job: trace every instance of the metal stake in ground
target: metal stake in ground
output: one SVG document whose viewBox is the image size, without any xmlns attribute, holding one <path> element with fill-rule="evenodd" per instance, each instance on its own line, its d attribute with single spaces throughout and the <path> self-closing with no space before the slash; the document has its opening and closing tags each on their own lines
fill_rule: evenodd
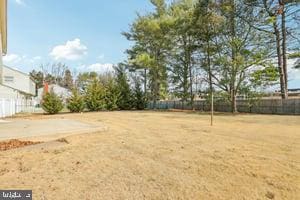
<svg viewBox="0 0 300 200">
<path fill-rule="evenodd" d="M 214 94 L 212 90 L 211 93 L 211 126 L 213 126 L 213 122 L 214 110 Z"/>
</svg>

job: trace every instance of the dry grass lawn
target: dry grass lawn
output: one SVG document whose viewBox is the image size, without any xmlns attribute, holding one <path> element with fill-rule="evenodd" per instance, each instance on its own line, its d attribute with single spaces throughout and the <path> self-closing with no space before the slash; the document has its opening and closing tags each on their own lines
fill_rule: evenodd
<svg viewBox="0 0 300 200">
<path fill-rule="evenodd" d="M 35 115 L 24 117 L 33 120 L 43 118 L 62 118 L 73 119 L 94 124 L 101 123 L 108 127 L 105 131 L 70 136 L 60 142 L 50 142 L 7 151 L 0 152 L 0 189 L 33 189 L 34 199 L 68 199 L 72 200 L 101 199 L 187 199 L 195 200 L 200 199 L 282 199 L 295 200 L 300 199 L 300 116 L 240 115 L 235 116 L 227 115 L 217 115 L 214 128 L 209 126 L 209 116 L 204 114 L 177 112 L 148 112 L 108 112 L 58 115 L 54 116 Z"/>
</svg>

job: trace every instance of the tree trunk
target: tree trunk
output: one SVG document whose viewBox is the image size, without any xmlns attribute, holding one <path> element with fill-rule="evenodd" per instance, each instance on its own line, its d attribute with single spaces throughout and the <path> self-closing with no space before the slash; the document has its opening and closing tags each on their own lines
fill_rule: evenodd
<svg viewBox="0 0 300 200">
<path fill-rule="evenodd" d="M 193 86 L 193 82 L 192 71 L 190 61 L 189 63 L 189 69 L 190 83 L 190 91 L 191 105 L 193 111 L 194 109 L 194 101 Z"/>
<path fill-rule="evenodd" d="M 152 77 L 155 79 L 151 81 L 154 81 L 153 89 L 152 93 L 154 93 L 153 97 L 154 99 L 154 109 L 157 109 L 157 101 L 160 97 L 160 92 L 161 82 L 160 82 L 162 77 L 161 76 L 161 66 L 159 66 L 159 64 L 160 50 L 157 50 L 155 55 L 155 59 L 157 64 L 157 66 L 151 70 L 153 70 L 154 77 Z"/>
<path fill-rule="evenodd" d="M 236 98 L 236 93 L 235 89 L 231 89 L 231 105 L 232 113 L 237 113 L 237 109 Z"/>
<path fill-rule="evenodd" d="M 160 85 L 159 80 L 156 79 L 154 85 L 154 108 L 156 111 L 157 107 L 157 100 L 159 99 L 159 95 Z"/>
<path fill-rule="evenodd" d="M 144 93 L 147 94 L 147 69 L 144 69 Z"/>
<path fill-rule="evenodd" d="M 286 98 L 288 98 L 288 82 L 287 65 L 287 38 L 286 21 L 286 17 L 285 2 L 284 4 L 283 0 L 280 0 L 281 9 L 282 9 L 281 22 L 282 40 L 282 52 L 283 66 L 284 76 L 285 86 Z"/>
<path fill-rule="evenodd" d="M 274 13 L 275 12 L 271 10 L 268 5 L 268 1 L 266 0 L 264 0 L 263 3 L 266 10 L 270 18 L 271 17 L 276 17 L 275 21 L 273 22 L 273 26 L 276 43 L 277 62 L 280 78 L 280 87 L 281 97 L 282 99 L 286 99 L 288 98 L 287 87 L 286 82 L 287 84 L 287 77 L 283 64 L 282 44 L 286 44 L 286 42 L 283 42 L 281 44 L 281 36 L 279 28 L 277 23 L 278 19 L 278 14 L 282 13 L 281 12 L 280 10 L 276 10 L 278 11 Z M 284 23 L 282 25 L 284 26 L 281 28 L 285 29 L 285 15 L 284 15 L 282 19 Z M 281 35 L 285 38 L 284 40 L 286 41 L 286 30 L 284 30 L 285 34 Z M 279 5 L 282 5 L 283 1 L 282 0 L 278 0 Z M 286 61 L 286 56 L 285 58 L 285 63 Z M 286 53 L 286 48 L 285 51 Z"/>
<path fill-rule="evenodd" d="M 236 89 L 235 91 L 236 83 L 236 76 L 237 72 L 236 65 L 235 60 L 236 62 L 236 49 L 237 49 L 234 42 L 233 43 L 232 41 L 231 53 L 232 67 L 231 74 L 230 87 L 231 105 L 232 113 L 236 113 L 237 112 L 236 101 Z M 230 0 L 231 8 L 230 24 L 231 40 L 234 41 L 236 38 L 236 18 L 235 20 L 236 13 L 235 0 Z"/>
<path fill-rule="evenodd" d="M 183 68 L 183 96 L 182 100 L 185 101 L 187 101 L 189 96 L 189 59 L 188 48 L 188 44 L 186 36 L 183 36 L 182 39 L 184 51 Z"/>
<path fill-rule="evenodd" d="M 183 67 L 184 67 L 183 71 L 184 69 L 183 74 L 183 95 L 182 99 L 183 101 L 187 101 L 188 99 L 188 92 L 189 94 L 188 89 L 188 67 L 186 63 L 185 62 Z"/>
<path fill-rule="evenodd" d="M 280 33 L 278 27 L 277 22 L 274 22 L 273 24 L 275 36 L 276 42 L 277 60 L 279 72 L 280 74 L 280 81 L 281 95 L 282 99 L 287 99 L 287 92 L 285 82 L 286 84 L 285 77 L 285 72 L 283 66 L 283 62 L 281 48 L 280 39 L 281 41 Z"/>
<path fill-rule="evenodd" d="M 213 122 L 214 110 L 214 94 L 212 90 L 211 95 L 211 126 L 213 126 Z"/>
<path fill-rule="evenodd" d="M 210 42 L 208 39 L 207 44 L 207 62 L 208 68 L 209 82 L 210 94 L 211 100 L 210 98 L 211 108 L 211 126 L 213 126 L 213 122 L 214 108 L 214 96 L 213 91 L 212 74 L 211 65 L 210 48 Z"/>
</svg>

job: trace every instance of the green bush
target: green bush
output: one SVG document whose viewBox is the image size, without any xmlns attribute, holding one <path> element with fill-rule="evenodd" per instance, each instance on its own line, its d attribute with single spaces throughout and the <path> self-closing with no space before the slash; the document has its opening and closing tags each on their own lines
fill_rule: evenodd
<svg viewBox="0 0 300 200">
<path fill-rule="evenodd" d="M 116 81 L 117 87 L 119 91 L 120 96 L 118 99 L 117 104 L 119 109 L 124 110 L 128 110 L 132 109 L 133 105 L 133 97 L 131 89 L 129 83 L 127 79 L 126 71 L 125 67 L 121 66 L 115 67 L 116 75 Z"/>
<path fill-rule="evenodd" d="M 72 91 L 72 95 L 67 101 L 67 108 L 72 112 L 76 112 L 78 113 L 83 111 L 85 107 L 84 100 L 84 99 L 79 93 L 77 89 L 73 89 Z"/>
<path fill-rule="evenodd" d="M 100 81 L 95 79 L 95 80 L 88 85 L 87 88 L 85 96 L 85 102 L 86 106 L 89 111 L 99 111 L 105 109 L 106 105 L 105 98 L 105 92 L 106 94 L 105 87 L 99 82 Z"/>
<path fill-rule="evenodd" d="M 106 90 L 105 99 L 106 109 L 109 110 L 114 110 L 118 109 L 118 105 L 117 102 L 119 101 L 120 95 L 118 88 L 114 80 L 112 79 L 110 79 L 106 85 Z"/>
<path fill-rule="evenodd" d="M 44 94 L 42 99 L 41 106 L 44 111 L 49 114 L 56 114 L 62 110 L 64 106 L 63 105 L 62 99 L 57 95 L 55 94 L 53 90 L 50 91 L 45 94 Z"/>
<path fill-rule="evenodd" d="M 147 104 L 147 102 L 145 94 L 142 90 L 141 88 L 141 84 L 139 79 L 136 79 L 135 82 L 134 93 L 133 91 L 134 97 L 134 108 L 138 110 L 144 110 Z"/>
</svg>

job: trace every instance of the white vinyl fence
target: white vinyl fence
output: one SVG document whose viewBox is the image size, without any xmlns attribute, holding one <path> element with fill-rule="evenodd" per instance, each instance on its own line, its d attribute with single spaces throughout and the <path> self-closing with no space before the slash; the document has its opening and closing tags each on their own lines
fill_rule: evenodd
<svg viewBox="0 0 300 200">
<path fill-rule="evenodd" d="M 14 99 L 0 98 L 0 118 L 9 117 L 21 112 L 34 112 L 35 110 L 35 105 L 34 101 L 30 100 L 22 99 Z"/>
</svg>

